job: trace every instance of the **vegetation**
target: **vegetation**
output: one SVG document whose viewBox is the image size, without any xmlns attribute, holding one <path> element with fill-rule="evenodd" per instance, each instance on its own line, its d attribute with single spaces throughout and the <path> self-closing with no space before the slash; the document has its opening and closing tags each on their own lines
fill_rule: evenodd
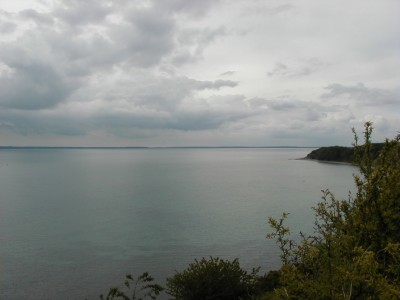
<svg viewBox="0 0 400 300">
<path fill-rule="evenodd" d="M 355 161 L 355 157 L 354 155 L 355 149 L 352 147 L 332 146 L 330 147 L 322 147 L 312 151 L 306 157 L 306 159 L 310 159 L 314 160 L 325 161 L 339 162 L 354 163 Z M 371 145 L 370 152 L 371 156 L 375 159 L 378 157 L 381 150 L 384 144 L 382 143 L 375 143 Z"/>
<path fill-rule="evenodd" d="M 289 237 L 291 231 L 285 225 L 286 213 L 278 220 L 269 217 L 269 223 L 273 230 L 267 237 L 275 239 L 280 249 L 282 265 L 280 269 L 261 276 L 257 275 L 259 269 L 254 269 L 250 274 L 241 268 L 237 259 L 230 261 L 215 258 L 196 260 L 185 270 L 167 279 L 167 293 L 179 300 L 204 299 L 350 299 L 400 299 L 400 135 L 392 140 L 386 140 L 379 150 L 371 144 L 372 123 L 365 123 L 364 144 L 358 145 L 358 137 L 354 130 L 355 138 L 353 160 L 359 167 L 360 175 L 355 175 L 356 194 L 344 200 L 339 200 L 328 190 L 323 191 L 322 200 L 313 209 L 315 213 L 314 233 L 310 235 L 300 234 L 301 240 L 297 243 Z M 152 300 L 164 289 L 160 286 L 152 283 L 153 279 L 146 273 L 135 280 L 128 274 L 125 284 L 132 294 L 131 298 L 117 288 L 111 289 L 105 299 L 144 299 L 149 296 Z M 137 290 L 144 293 L 143 298 L 137 296 Z"/>
<path fill-rule="evenodd" d="M 333 146 L 331 147 L 322 147 L 312 151 L 305 157 L 308 159 L 318 160 L 325 161 L 346 162 L 351 163 L 353 160 L 353 156 L 354 150 L 349 147 Z"/>
<path fill-rule="evenodd" d="M 217 299 L 221 300 L 236 299 L 247 299 L 257 291 L 258 278 L 257 273 L 259 269 L 254 269 L 249 273 L 241 268 L 238 259 L 231 261 L 211 257 L 208 260 L 203 257 L 200 261 L 196 260 L 185 270 L 177 273 L 172 277 L 167 279 L 167 292 L 178 300 L 192 300 L 202 299 L 206 300 Z"/>
<path fill-rule="evenodd" d="M 270 218 L 269 223 L 275 231 L 267 236 L 276 239 L 281 251 L 282 266 L 279 271 L 280 277 L 279 285 L 269 299 L 400 299 L 400 149 L 399 136 L 393 140 L 386 140 L 377 159 L 373 159 L 372 146 L 370 139 L 372 131 L 372 123 L 366 123 L 364 133 L 365 145 L 358 145 L 358 138 L 355 133 L 355 160 L 360 170 L 360 176 L 354 176 L 357 190 L 355 196 L 345 200 L 338 200 L 327 190 L 323 191 L 322 201 L 315 207 L 315 231 L 313 235 L 301 235 L 302 239 L 298 244 L 288 237 L 290 231 L 283 223 L 288 214 L 284 214 L 280 220 Z"/>
<path fill-rule="evenodd" d="M 136 279 L 130 274 L 126 275 L 124 285 L 129 290 L 125 292 L 116 287 L 110 288 L 108 293 L 106 296 L 100 295 L 100 300 L 111 300 L 115 299 L 130 300 L 157 299 L 155 298 L 165 289 L 161 286 L 153 282 L 155 279 L 146 272 L 140 276 Z"/>
</svg>

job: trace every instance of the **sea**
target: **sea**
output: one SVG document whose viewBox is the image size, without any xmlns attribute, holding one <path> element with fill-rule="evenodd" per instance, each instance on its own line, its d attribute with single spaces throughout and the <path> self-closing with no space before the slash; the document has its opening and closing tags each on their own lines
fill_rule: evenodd
<svg viewBox="0 0 400 300">
<path fill-rule="evenodd" d="M 265 237 L 272 230 L 267 223 L 268 217 L 279 218 L 283 212 L 289 213 L 287 223 L 295 240 L 299 232 L 312 233 L 314 221 L 313 207 L 321 200 L 323 190 L 328 189 L 339 199 L 347 198 L 355 190 L 353 176 L 358 170 L 351 165 L 326 163 L 298 159 L 304 157 L 314 148 L 114 148 L 92 149 L 49 148 L 2 148 L 0 152 L 0 299 L 99 299 L 99 294 L 106 294 L 111 287 L 122 287 L 126 274 L 138 275 L 148 271 L 161 286 L 166 279 L 183 270 L 196 259 L 215 257 L 232 260 L 238 258 L 242 267 L 247 270 L 260 266 L 260 274 L 279 268 L 280 264 L 278 248 L 274 241 Z"/>
</svg>

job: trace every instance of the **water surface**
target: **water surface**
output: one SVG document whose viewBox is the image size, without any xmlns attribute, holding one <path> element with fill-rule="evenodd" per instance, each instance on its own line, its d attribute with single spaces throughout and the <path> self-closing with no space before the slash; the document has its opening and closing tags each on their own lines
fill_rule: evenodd
<svg viewBox="0 0 400 300">
<path fill-rule="evenodd" d="M 100 293 L 106 293 L 109 287 L 122 283 L 125 273 L 139 274 L 147 270 L 161 283 L 176 270 L 182 270 L 195 258 L 212 255 L 230 259 L 238 257 L 243 267 L 249 269 L 260 265 L 264 271 L 280 267 L 275 242 L 264 239 L 268 229 L 266 222 L 268 216 L 279 217 L 283 210 L 290 213 L 289 223 L 294 231 L 311 231 L 314 218 L 310 209 L 321 197 L 321 189 L 329 188 L 340 197 L 347 197 L 348 191 L 354 189 L 352 175 L 356 170 L 351 166 L 320 163 L 294 159 L 306 156 L 312 149 L 264 149 L 58 149 L 0 150 L 0 299 L 97 299 Z"/>
</svg>

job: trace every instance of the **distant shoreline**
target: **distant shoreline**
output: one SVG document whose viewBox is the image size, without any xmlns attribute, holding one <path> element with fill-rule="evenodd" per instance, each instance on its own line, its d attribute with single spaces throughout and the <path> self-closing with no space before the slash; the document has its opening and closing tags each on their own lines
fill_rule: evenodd
<svg viewBox="0 0 400 300">
<path fill-rule="evenodd" d="M 76 150 L 83 149 L 90 149 L 108 150 L 117 149 L 314 149 L 319 147 L 305 146 L 181 146 L 159 147 L 152 147 L 140 146 L 136 147 L 132 146 L 119 146 L 115 147 L 99 146 L 86 146 L 82 147 L 68 146 L 0 146 L 0 150 L 39 150 L 44 149 L 42 150 L 50 149 L 48 150 L 67 149 Z"/>
<path fill-rule="evenodd" d="M 296 159 L 299 160 L 312 161 L 320 163 L 332 164 L 341 165 L 354 165 L 354 164 L 350 162 L 340 161 L 321 160 L 317 159 L 313 159 L 305 157 L 303 158 Z"/>
<path fill-rule="evenodd" d="M 353 164 L 355 160 L 355 147 L 331 146 L 329 147 L 322 147 L 314 150 L 309 153 L 304 159 L 306 160 L 310 160 L 327 163 L 346 164 Z M 379 155 L 380 152 L 384 145 L 383 143 L 372 143 L 370 149 L 370 155 L 372 159 L 376 159 Z"/>
</svg>

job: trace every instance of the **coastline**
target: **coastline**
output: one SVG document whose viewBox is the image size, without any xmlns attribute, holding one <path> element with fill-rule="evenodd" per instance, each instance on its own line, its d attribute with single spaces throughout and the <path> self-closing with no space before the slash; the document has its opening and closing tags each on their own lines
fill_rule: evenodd
<svg viewBox="0 0 400 300">
<path fill-rule="evenodd" d="M 294 159 L 297 160 L 301 160 L 312 161 L 322 163 L 332 164 L 345 165 L 354 165 L 354 164 L 350 162 L 336 161 L 325 160 L 313 159 L 305 157 L 304 158 Z"/>
</svg>

